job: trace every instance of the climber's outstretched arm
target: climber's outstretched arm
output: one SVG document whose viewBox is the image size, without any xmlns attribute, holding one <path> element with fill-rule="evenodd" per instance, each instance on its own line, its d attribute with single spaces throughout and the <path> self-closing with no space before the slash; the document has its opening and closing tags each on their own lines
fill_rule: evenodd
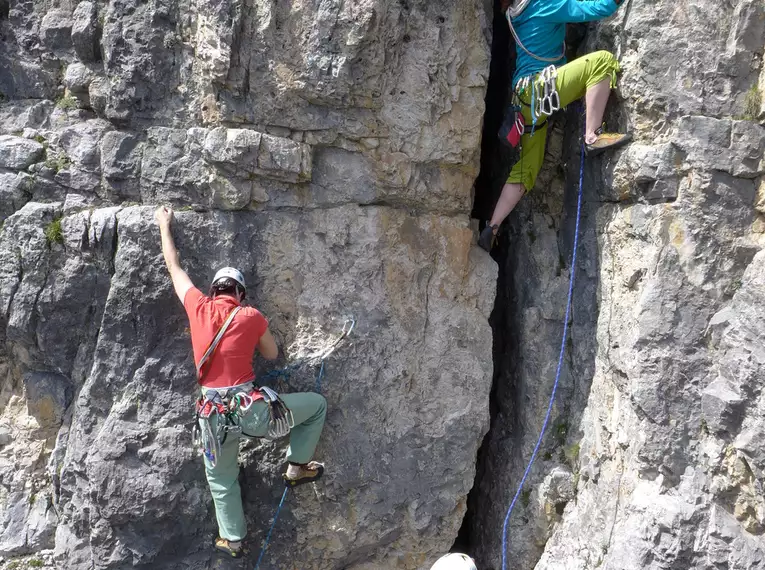
<svg viewBox="0 0 765 570">
<path fill-rule="evenodd" d="M 176 293 L 182 304 L 187 291 L 195 286 L 186 273 L 181 267 L 179 259 L 179 255 L 175 246 L 171 230 L 171 223 L 174 217 L 172 208 L 161 206 L 155 212 L 155 219 L 159 225 L 161 237 L 161 245 L 164 258 L 167 267 Z"/>
<path fill-rule="evenodd" d="M 622 0 L 547 0 L 547 6 L 541 10 L 538 16 L 546 21 L 560 23 L 570 23 L 594 21 L 607 17 L 615 13 L 618 8 L 622 4 Z"/>
</svg>

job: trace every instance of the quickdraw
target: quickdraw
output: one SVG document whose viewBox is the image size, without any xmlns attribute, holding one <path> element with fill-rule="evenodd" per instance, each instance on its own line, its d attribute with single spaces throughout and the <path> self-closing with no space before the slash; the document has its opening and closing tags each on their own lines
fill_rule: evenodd
<svg viewBox="0 0 765 570">
<path fill-rule="evenodd" d="M 294 419 L 292 413 L 284 403 L 276 392 L 267 387 L 261 387 L 260 392 L 264 400 L 268 404 L 269 416 L 269 426 L 267 434 L 267 438 L 276 439 L 286 436 L 294 426 Z"/>
<path fill-rule="evenodd" d="M 539 74 L 539 78 L 543 84 L 539 85 L 542 92 L 542 97 L 537 97 L 536 104 L 533 108 L 535 116 L 538 118 L 544 115 L 550 116 L 556 111 L 560 109 L 560 98 L 556 88 L 557 68 L 553 65 L 547 67 Z"/>
<path fill-rule="evenodd" d="M 543 116 L 549 116 L 561 108 L 561 103 L 559 94 L 556 87 L 557 69 L 554 65 L 550 65 L 542 70 L 537 77 L 529 76 L 520 78 L 515 84 L 514 95 L 514 100 L 517 103 L 523 103 L 521 95 L 531 90 L 531 96 L 529 106 L 531 110 L 532 122 L 534 127 Z"/>
</svg>

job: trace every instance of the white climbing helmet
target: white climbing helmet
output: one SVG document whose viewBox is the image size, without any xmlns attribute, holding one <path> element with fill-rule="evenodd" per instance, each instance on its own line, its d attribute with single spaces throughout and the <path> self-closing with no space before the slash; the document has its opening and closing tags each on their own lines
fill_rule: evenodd
<svg viewBox="0 0 765 570">
<path fill-rule="evenodd" d="M 224 267 L 217 272 L 214 277 L 212 281 L 211 286 L 213 286 L 219 281 L 223 279 L 230 278 L 237 282 L 242 288 L 246 290 L 246 286 L 244 277 L 242 273 L 238 269 L 231 267 Z"/>
<path fill-rule="evenodd" d="M 458 553 L 451 553 L 442 557 L 432 566 L 431 570 L 477 570 L 475 563 L 472 558 L 464 554 Z"/>
</svg>

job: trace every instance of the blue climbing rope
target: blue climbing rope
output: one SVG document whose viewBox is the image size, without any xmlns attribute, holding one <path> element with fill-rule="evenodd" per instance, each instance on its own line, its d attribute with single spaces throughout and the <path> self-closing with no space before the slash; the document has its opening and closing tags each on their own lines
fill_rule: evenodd
<svg viewBox="0 0 765 570">
<path fill-rule="evenodd" d="M 585 158 L 584 137 L 581 146 L 581 155 L 576 220 L 570 279 L 562 339 L 561 343 L 556 375 L 546 414 L 540 434 L 522 478 L 504 519 L 502 539 L 502 570 L 507 570 L 506 560 L 507 556 L 507 529 L 510 517 L 535 460 L 542 442 L 549 423 L 561 373 L 568 333 L 568 328 L 571 309 L 576 269 L 576 264 L 583 189 L 584 164 Z"/>
<path fill-rule="evenodd" d="M 324 374 L 324 368 L 325 362 L 322 358 L 319 372 L 315 381 L 315 392 L 321 394 L 322 392 L 322 382 Z"/>
<path fill-rule="evenodd" d="M 272 533 L 277 523 L 281 510 L 286 498 L 289 487 L 285 486 L 282 496 L 274 516 L 273 521 L 269 530 L 255 567 L 255 570 L 258 570 L 261 562 L 265 554 L 271 538 Z"/>
</svg>

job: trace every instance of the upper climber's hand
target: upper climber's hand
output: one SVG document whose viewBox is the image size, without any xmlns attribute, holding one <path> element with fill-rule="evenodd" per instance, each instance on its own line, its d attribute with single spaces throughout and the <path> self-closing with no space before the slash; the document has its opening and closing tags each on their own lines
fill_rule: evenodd
<svg viewBox="0 0 765 570">
<path fill-rule="evenodd" d="M 160 227 L 169 227 L 174 217 L 174 214 L 172 208 L 164 206 L 161 206 L 156 209 L 155 214 L 155 219 Z"/>
</svg>

